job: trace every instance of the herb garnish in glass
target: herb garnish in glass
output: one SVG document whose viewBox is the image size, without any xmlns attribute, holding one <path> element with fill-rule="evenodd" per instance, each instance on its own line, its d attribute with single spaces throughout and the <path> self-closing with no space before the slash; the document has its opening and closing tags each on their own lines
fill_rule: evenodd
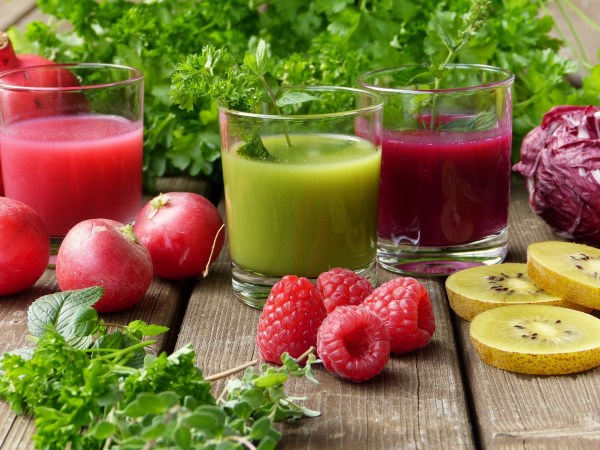
<svg viewBox="0 0 600 450">
<path fill-rule="evenodd" d="M 208 93 L 218 102 L 222 149 L 222 161 L 229 244 L 232 261 L 232 285 L 237 297 L 252 306 L 261 308 L 273 284 L 288 273 L 313 279 L 333 267 L 347 267 L 375 282 L 377 212 L 381 159 L 381 129 L 383 99 L 377 94 L 360 89 L 320 86 L 282 87 L 270 74 L 266 44 L 261 40 L 255 53 L 246 55 L 243 65 L 237 65 L 227 51 L 206 47 L 201 54 L 190 57 L 176 69 L 171 96 L 181 105 L 192 109 L 195 96 Z"/>
<path fill-rule="evenodd" d="M 456 64 L 452 62 L 458 52 L 478 30 L 489 2 L 476 0 L 465 20 L 465 26 L 456 40 L 439 31 L 450 52 L 440 64 L 410 65 L 376 70 L 359 77 L 361 87 L 381 94 L 385 100 L 382 165 L 378 231 L 378 261 L 384 268 L 395 272 L 416 275 L 447 275 L 456 270 L 474 265 L 498 263 L 505 259 L 507 252 L 512 129 L 512 111 L 511 88 L 514 78 L 513 74 L 501 68 L 474 64 Z"/>
</svg>

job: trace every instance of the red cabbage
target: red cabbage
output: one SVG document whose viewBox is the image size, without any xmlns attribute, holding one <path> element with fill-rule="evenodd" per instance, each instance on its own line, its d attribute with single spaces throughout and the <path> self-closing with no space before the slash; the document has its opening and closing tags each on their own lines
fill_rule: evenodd
<svg viewBox="0 0 600 450">
<path fill-rule="evenodd" d="M 514 171 L 526 177 L 530 208 L 550 225 L 557 234 L 565 238 L 590 245 L 600 245 L 600 107 L 592 106 L 559 106 L 552 109 L 544 116 L 541 125 L 530 131 L 524 139 L 521 148 L 521 161 L 512 167 Z"/>
</svg>

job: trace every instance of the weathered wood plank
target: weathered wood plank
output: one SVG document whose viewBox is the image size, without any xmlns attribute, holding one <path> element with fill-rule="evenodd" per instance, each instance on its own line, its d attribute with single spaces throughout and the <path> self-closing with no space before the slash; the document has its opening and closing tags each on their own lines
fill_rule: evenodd
<svg viewBox="0 0 600 450">
<path fill-rule="evenodd" d="M 36 0 L 2 0 L 0 3 L 0 30 L 5 30 L 10 26 L 17 23 L 25 18 L 30 13 L 36 9 Z"/>
<path fill-rule="evenodd" d="M 567 444 L 571 448 L 600 448 L 600 394 L 597 387 L 600 383 L 600 369 L 595 369 L 581 374 L 565 376 L 533 376 L 517 374 L 497 369 L 482 362 L 470 342 L 468 322 L 455 317 L 460 347 L 465 366 L 466 382 L 472 397 L 474 415 L 481 449 L 564 449 Z M 544 222 L 531 212 L 527 204 L 526 190 L 521 180 L 514 184 L 511 199 L 511 222 L 509 249 L 509 261 L 526 262 L 526 248 L 529 243 L 543 240 L 558 239 Z"/>
<path fill-rule="evenodd" d="M 305 380 L 289 380 L 289 392 L 308 399 L 305 406 L 321 411 L 321 417 L 282 426 L 283 439 L 280 447 L 288 449 L 330 449 L 449 448 L 457 449 L 474 447 L 462 382 L 450 312 L 441 280 L 424 280 L 434 304 L 437 328 L 432 342 L 425 348 L 408 355 L 392 357 L 382 374 L 368 383 L 358 385 L 340 380 L 321 367 L 315 368 L 320 384 L 315 385 Z M 177 348 L 191 342 L 198 353 L 197 362 L 207 375 L 222 371 L 259 357 L 254 340 L 260 312 L 238 301 L 232 293 L 230 262 L 226 246 L 206 279 L 197 282 L 188 305 L 177 343 Z M 394 275 L 381 269 L 378 274 L 379 283 L 392 279 Z M 214 383 L 214 394 L 218 395 L 225 385 L 225 380 Z"/>
<path fill-rule="evenodd" d="M 322 416 L 296 425 L 286 425 L 283 430 L 282 448 L 301 449 L 388 449 L 392 448 L 439 449 L 450 448 L 455 449 L 474 448 L 474 444 L 463 391 L 456 346 L 444 292 L 440 281 L 422 280 L 426 285 L 434 304 L 437 329 L 431 343 L 425 348 L 403 356 L 393 356 L 381 375 L 366 383 L 358 385 L 341 381 L 320 367 L 317 373 L 320 385 L 305 384 L 299 395 L 304 395 L 318 403 L 308 405 L 322 411 Z M 380 270 L 379 277 L 380 282 L 390 279 L 395 275 Z M 298 382 L 290 386 L 296 394 Z"/>
</svg>

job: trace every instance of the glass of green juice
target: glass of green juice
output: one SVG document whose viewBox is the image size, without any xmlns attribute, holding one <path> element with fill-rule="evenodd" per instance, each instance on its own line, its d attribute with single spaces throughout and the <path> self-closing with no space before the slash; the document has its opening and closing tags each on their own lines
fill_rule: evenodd
<svg viewBox="0 0 600 450">
<path fill-rule="evenodd" d="M 301 99 L 301 103 L 281 104 L 277 107 L 265 103 L 259 107 L 259 112 L 241 112 L 219 107 L 219 117 L 222 147 L 222 161 L 228 237 L 232 264 L 232 285 L 235 295 L 248 305 L 262 308 L 272 286 L 284 275 L 292 274 L 316 281 L 319 274 L 334 267 L 348 268 L 374 282 L 376 275 L 377 219 L 381 155 L 383 98 L 378 94 L 355 88 L 317 86 L 281 87 L 287 99 Z"/>
</svg>

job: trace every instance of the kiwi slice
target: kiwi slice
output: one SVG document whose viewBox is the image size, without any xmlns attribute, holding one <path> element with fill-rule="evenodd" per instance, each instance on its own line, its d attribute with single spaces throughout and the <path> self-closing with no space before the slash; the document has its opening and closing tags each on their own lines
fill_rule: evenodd
<svg viewBox="0 0 600 450">
<path fill-rule="evenodd" d="M 568 307 L 589 312 L 590 309 L 577 304 L 566 301 L 561 296 L 551 294 L 536 286 L 529 278 L 527 274 L 527 265 L 523 263 L 505 263 L 494 265 L 472 267 L 455 272 L 448 277 L 445 284 L 450 306 L 456 314 L 466 320 L 470 321 L 478 314 L 489 309 L 514 304 L 534 303 Z"/>
<path fill-rule="evenodd" d="M 482 360 L 490 365 L 506 370 L 520 373 L 546 375 L 554 375 L 581 372 L 600 365 L 600 319 L 590 314 L 562 307 L 542 305 L 524 304 L 506 306 L 485 311 L 475 317 L 470 324 L 470 337 Z"/>
<path fill-rule="evenodd" d="M 595 309 L 600 309 L 600 249 L 581 244 L 558 241 L 547 241 L 530 244 L 527 250 L 527 257 L 528 275 L 536 285 L 555 295 L 561 296 L 566 300 Z"/>
</svg>

